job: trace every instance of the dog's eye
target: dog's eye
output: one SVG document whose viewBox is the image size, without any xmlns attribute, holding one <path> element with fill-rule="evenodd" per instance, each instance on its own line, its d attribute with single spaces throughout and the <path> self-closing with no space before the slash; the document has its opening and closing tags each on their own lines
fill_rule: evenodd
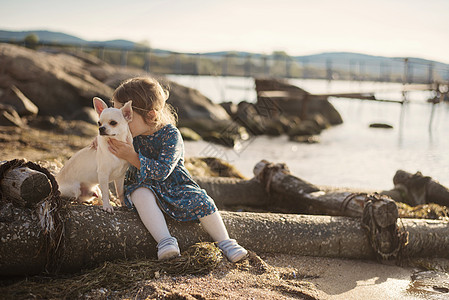
<svg viewBox="0 0 449 300">
<path fill-rule="evenodd" d="M 118 125 L 117 124 L 117 122 L 115 121 L 110 121 L 109 125 L 110 124 L 112 126 Z"/>
<path fill-rule="evenodd" d="M 101 122 L 98 121 L 98 125 L 101 126 L 102 126 Z"/>
</svg>

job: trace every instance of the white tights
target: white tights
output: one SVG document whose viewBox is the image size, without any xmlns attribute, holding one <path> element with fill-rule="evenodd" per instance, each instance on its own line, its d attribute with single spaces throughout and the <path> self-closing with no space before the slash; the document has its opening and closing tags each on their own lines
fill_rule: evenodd
<svg viewBox="0 0 449 300">
<path fill-rule="evenodd" d="M 163 239 L 171 236 L 168 230 L 164 216 L 161 210 L 157 204 L 155 196 L 152 191 L 146 188 L 140 188 L 131 193 L 131 199 L 138 212 L 139 215 L 143 223 L 158 244 Z M 205 230 L 212 238 L 216 243 L 230 238 L 218 210 L 212 214 L 199 219 L 201 224 Z"/>
</svg>

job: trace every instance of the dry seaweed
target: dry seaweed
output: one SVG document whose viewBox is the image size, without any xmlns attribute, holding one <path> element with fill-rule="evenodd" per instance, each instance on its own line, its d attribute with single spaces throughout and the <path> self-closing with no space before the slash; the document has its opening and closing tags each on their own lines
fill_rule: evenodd
<svg viewBox="0 0 449 300">
<path fill-rule="evenodd" d="M 51 277 L 35 276 L 8 286 L 0 287 L 0 293 L 7 299 L 28 299 L 32 298 L 45 299 L 68 299 L 77 298 L 93 290 L 101 290 L 105 296 L 120 293 L 121 291 L 137 289 L 140 282 L 158 277 L 164 274 L 171 275 L 202 274 L 207 273 L 216 268 L 222 258 L 221 251 L 212 243 L 197 243 L 185 251 L 181 256 L 167 261 L 149 260 L 120 261 L 112 262 L 105 262 L 100 266 L 94 269 L 85 271 L 77 275 Z"/>
<path fill-rule="evenodd" d="M 417 268 L 424 270 L 427 270 L 441 272 L 447 273 L 449 276 L 449 259 L 441 258 L 411 258 L 413 259 L 409 259 L 408 264 L 409 266 Z"/>
<path fill-rule="evenodd" d="M 404 203 L 396 202 L 399 212 L 399 217 L 404 218 L 413 218 L 426 219 L 449 220 L 449 210 L 447 207 L 432 203 L 415 206 L 410 206 Z"/>
</svg>

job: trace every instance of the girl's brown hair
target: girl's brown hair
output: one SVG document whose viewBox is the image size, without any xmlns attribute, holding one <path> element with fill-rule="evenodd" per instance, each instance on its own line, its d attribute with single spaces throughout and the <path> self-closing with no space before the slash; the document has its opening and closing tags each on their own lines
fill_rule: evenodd
<svg viewBox="0 0 449 300">
<path fill-rule="evenodd" d="M 176 126 L 177 120 L 177 115 L 172 105 L 165 103 L 169 96 L 168 90 L 163 88 L 161 84 L 156 79 L 149 77 L 136 77 L 125 81 L 113 92 L 113 100 L 123 104 L 131 100 L 134 113 L 140 114 L 147 123 L 152 123 L 156 126 L 171 124 Z M 156 111 L 156 120 L 148 120 L 148 112 L 152 110 Z"/>
</svg>

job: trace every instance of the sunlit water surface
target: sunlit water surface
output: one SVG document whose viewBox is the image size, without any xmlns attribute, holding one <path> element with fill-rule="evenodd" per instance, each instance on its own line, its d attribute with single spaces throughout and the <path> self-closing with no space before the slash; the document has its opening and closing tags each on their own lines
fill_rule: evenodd
<svg viewBox="0 0 449 300">
<path fill-rule="evenodd" d="M 323 185 L 372 189 L 379 190 L 393 188 L 392 178 L 398 168 L 413 173 L 420 171 L 449 187 L 449 104 L 443 103 L 435 105 L 432 127 L 429 131 L 429 127 L 432 105 L 425 101 L 432 96 L 430 92 L 410 92 L 407 96 L 411 103 L 403 107 L 399 104 L 336 98 L 330 100 L 342 116 L 345 123 L 326 130 L 322 133 L 318 144 L 302 144 L 288 141 L 287 137 L 275 137 L 259 136 L 242 143 L 239 149 L 231 149 L 205 142 L 185 142 L 186 156 L 215 156 L 226 160 L 236 166 L 245 175 L 252 178 L 254 165 L 262 159 L 274 162 L 285 162 L 293 174 L 316 185 Z M 176 82 L 197 89 L 216 103 L 231 101 L 237 103 L 243 100 L 255 102 L 254 80 L 246 78 L 204 77 L 182 76 L 169 76 Z M 365 82 L 329 82 L 322 80 L 290 80 L 290 82 L 312 93 L 358 92 L 362 91 L 369 92 L 375 91 L 377 99 L 387 99 L 398 100 L 402 99 L 401 84 L 392 84 Z M 376 122 L 392 124 L 394 129 L 379 129 L 369 128 L 369 124 Z"/>
</svg>

